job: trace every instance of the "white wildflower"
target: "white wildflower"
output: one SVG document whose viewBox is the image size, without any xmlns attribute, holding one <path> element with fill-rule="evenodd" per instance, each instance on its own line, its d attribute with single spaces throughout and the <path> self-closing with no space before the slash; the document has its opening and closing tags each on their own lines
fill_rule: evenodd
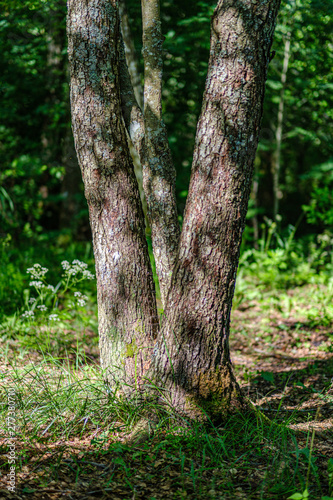
<svg viewBox="0 0 333 500">
<path fill-rule="evenodd" d="M 34 286 L 36 288 L 43 288 L 46 286 L 40 281 L 31 281 L 29 284 L 29 286 Z"/>
<path fill-rule="evenodd" d="M 83 273 L 83 277 L 87 279 L 94 279 L 95 277 L 90 271 L 86 270 L 84 270 Z"/>
<path fill-rule="evenodd" d="M 77 266 L 83 270 L 87 268 L 88 266 L 87 264 L 83 262 L 76 259 L 74 260 L 73 260 L 72 264 L 73 266 Z"/>
<path fill-rule="evenodd" d="M 46 311 L 47 309 L 47 308 L 43 303 L 42 305 L 38 305 L 37 308 L 38 309 L 41 311 Z"/>
<path fill-rule="evenodd" d="M 36 298 L 30 298 L 29 301 L 30 304 L 32 304 L 36 302 Z"/>
<path fill-rule="evenodd" d="M 58 314 L 53 314 L 49 315 L 48 319 L 50 320 L 48 321 L 59 321 L 59 317 Z"/>
<path fill-rule="evenodd" d="M 47 289 L 53 291 L 51 292 L 55 293 L 55 287 L 51 285 L 49 285 L 48 284 Z"/>
<path fill-rule="evenodd" d="M 22 315 L 23 318 L 33 318 L 34 316 L 34 312 L 29 310 L 27 311 L 25 311 Z"/>
<path fill-rule="evenodd" d="M 79 271 L 80 273 L 80 269 L 76 268 L 77 267 L 73 267 L 69 269 L 68 268 L 67 274 L 75 276 Z"/>
<path fill-rule="evenodd" d="M 48 271 L 48 269 L 41 266 L 41 265 L 37 263 L 32 267 L 27 269 L 27 273 L 31 275 L 31 277 L 38 279 L 39 278 L 43 278 Z"/>
<path fill-rule="evenodd" d="M 77 275 L 82 272 L 82 277 L 88 279 L 92 279 L 95 277 L 87 270 L 88 264 L 85 263 L 76 259 L 75 260 L 74 259 L 70 265 L 68 261 L 64 261 L 61 263 L 64 270 L 64 275 L 68 277 Z"/>
<path fill-rule="evenodd" d="M 74 292 L 74 295 L 77 299 L 77 304 L 82 307 L 85 305 L 86 305 L 86 300 L 88 300 L 88 298 L 87 296 L 82 294 L 81 292 L 77 291 L 78 292 Z"/>
</svg>

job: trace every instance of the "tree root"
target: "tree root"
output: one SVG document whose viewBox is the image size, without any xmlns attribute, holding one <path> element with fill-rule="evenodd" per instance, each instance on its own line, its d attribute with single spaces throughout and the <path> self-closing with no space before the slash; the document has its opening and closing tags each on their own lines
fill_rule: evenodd
<svg viewBox="0 0 333 500">
<path fill-rule="evenodd" d="M 288 430 L 296 434 L 305 435 L 303 434 L 308 432 L 308 431 L 300 429 L 296 429 L 289 427 L 289 426 L 282 423 L 282 424 L 275 422 L 265 415 L 250 399 L 246 398 L 248 403 L 250 407 L 254 412 L 254 413 L 270 425 L 273 425 L 278 427 L 282 429 Z"/>
<path fill-rule="evenodd" d="M 152 438 L 155 432 L 157 425 L 156 419 L 152 418 L 141 418 L 138 422 L 134 427 L 132 432 L 129 438 L 125 442 L 126 445 L 136 445 L 141 444 L 146 441 Z"/>
</svg>

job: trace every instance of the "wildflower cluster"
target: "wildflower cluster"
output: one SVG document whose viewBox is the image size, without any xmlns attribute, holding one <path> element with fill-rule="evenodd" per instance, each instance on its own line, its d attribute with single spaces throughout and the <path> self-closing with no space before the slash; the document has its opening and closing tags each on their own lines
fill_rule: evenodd
<svg viewBox="0 0 333 500">
<path fill-rule="evenodd" d="M 34 316 L 34 312 L 32 310 L 28 310 L 24 312 L 22 316 L 22 318 L 33 318 Z"/>
<path fill-rule="evenodd" d="M 58 322 L 63 313 L 57 314 L 59 312 L 58 305 L 67 292 L 71 290 L 77 283 L 86 279 L 93 279 L 94 275 L 87 269 L 89 265 L 78 260 L 73 260 L 71 264 L 67 261 L 63 261 L 61 264 L 63 271 L 63 279 L 55 286 L 47 283 L 45 276 L 48 270 L 37 263 L 26 270 L 30 277 L 29 286 L 34 288 L 37 293 L 38 297 L 31 297 L 28 301 L 28 309 L 22 314 L 22 318 L 32 320 L 45 318 L 45 313 L 48 322 Z M 68 303 L 71 308 L 86 306 L 87 296 L 78 291 L 74 292 L 75 303 Z"/>
<path fill-rule="evenodd" d="M 63 266 L 64 274 L 62 274 L 66 277 L 67 277 L 75 276 L 82 272 L 82 278 L 80 279 L 94 279 L 94 275 L 87 269 L 88 265 L 87 264 L 76 259 L 72 261 L 72 264 L 65 260 L 61 262 L 62 268 Z"/>
<path fill-rule="evenodd" d="M 40 289 L 45 287 L 46 286 L 42 283 L 44 282 L 38 281 L 31 281 L 29 284 L 29 286 L 32 286 L 36 288 L 36 289 Z"/>
<path fill-rule="evenodd" d="M 83 293 L 76 291 L 78 292 L 74 292 L 74 297 L 76 297 L 77 303 L 78 306 L 82 307 L 86 305 L 86 300 L 87 302 L 88 298 L 87 296 L 82 294 Z"/>
<path fill-rule="evenodd" d="M 59 321 L 59 315 L 57 314 L 52 314 L 48 316 L 48 320 L 51 321 Z"/>
<path fill-rule="evenodd" d="M 27 269 L 27 273 L 31 275 L 31 278 L 40 279 L 44 279 L 45 275 L 48 271 L 48 269 L 41 266 L 41 265 L 37 263 L 32 267 Z"/>
</svg>

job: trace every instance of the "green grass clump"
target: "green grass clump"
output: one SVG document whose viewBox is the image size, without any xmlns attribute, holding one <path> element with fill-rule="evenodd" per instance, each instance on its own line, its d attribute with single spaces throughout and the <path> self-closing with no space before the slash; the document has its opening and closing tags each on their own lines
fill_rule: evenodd
<svg viewBox="0 0 333 500">
<path fill-rule="evenodd" d="M 17 446 L 20 459 L 18 469 L 36 471 L 35 462 L 39 463 L 38 445 L 50 446 L 55 453 L 57 460 L 53 460 L 52 473 L 55 480 L 60 477 L 62 468 L 70 465 L 69 474 L 73 483 L 80 484 L 80 476 L 85 477 L 86 489 L 96 490 L 96 477 L 89 478 L 89 472 L 84 464 L 113 464 L 112 473 L 98 478 L 98 489 L 102 491 L 120 487 L 124 494 L 139 490 L 162 479 L 169 489 L 163 498 L 256 498 L 265 499 L 274 498 L 285 499 L 297 490 L 304 489 L 309 457 L 298 445 L 293 432 L 287 426 L 290 422 L 278 423 L 262 417 L 260 411 L 234 415 L 218 427 L 210 423 L 204 424 L 182 418 L 168 406 L 144 401 L 135 395 L 130 398 L 120 395 L 116 387 L 111 391 L 105 386 L 101 370 L 78 356 L 74 365 L 70 365 L 67 361 L 44 354 L 39 362 L 11 363 L 1 377 L 1 399 L 0 428 L 6 433 L 6 395 L 9 390 L 14 391 L 16 400 L 16 420 Z M 154 436 L 140 445 L 128 445 L 126 439 L 136 423 L 149 414 L 157 416 L 157 425 Z M 72 442 L 87 444 L 78 455 L 72 448 Z M 37 472 L 49 467 L 49 463 L 37 468 Z M 314 485 L 310 483 L 315 499 L 314 487 L 319 488 L 315 481 Z M 312 476 L 316 479 L 314 466 Z"/>
<path fill-rule="evenodd" d="M 74 243 L 65 248 L 55 244 L 49 248 L 15 250 L 8 241 L 2 244 L 0 266 L 4 278 L 0 292 L 0 335 L 2 343 L 0 381 L 0 437 L 5 439 L 8 433 L 8 393 L 15 393 L 16 414 L 17 488 L 23 495 L 49 488 L 49 476 L 54 482 L 54 488 L 82 498 L 107 494 L 115 498 L 180 499 L 301 499 L 327 500 L 333 493 L 333 465 L 328 460 L 326 480 L 317 466 L 322 457 L 316 455 L 314 432 L 308 431 L 300 438 L 290 426 L 297 423 L 297 410 L 287 414 L 281 406 L 266 409 L 271 419 L 267 418 L 264 410 L 237 414 L 227 419 L 220 426 L 182 418 L 165 400 L 160 402 L 143 400 L 134 390 L 131 397 L 122 395 L 120 385 L 109 388 L 105 385 L 102 371 L 98 365 L 96 287 L 95 281 L 82 279 L 90 277 L 85 261 L 93 269 L 91 246 Z M 254 336 L 252 326 L 242 325 L 243 336 L 261 353 L 267 356 L 276 350 L 275 344 L 281 333 L 287 335 L 292 349 L 312 349 L 312 328 L 325 330 L 325 341 L 320 340 L 319 350 L 328 355 L 332 350 L 329 331 L 333 320 L 333 268 L 328 250 L 331 240 L 323 237 L 305 253 L 304 246 L 294 241 L 295 231 L 291 228 L 287 239 L 280 238 L 271 222 L 258 249 L 244 252 L 241 258 L 234 307 L 253 308 L 257 328 Z M 272 391 L 280 390 L 292 373 L 273 373 L 268 367 L 257 372 L 245 368 L 244 381 L 258 388 L 261 380 L 270 385 Z M 137 425 L 151 415 L 154 421 L 154 431 L 145 442 L 137 443 L 130 440 Z M 4 471 L 8 471 L 7 446 L 3 439 L 0 450 L 4 453 L 1 464 Z M 305 392 L 312 389 L 303 384 L 303 371 L 292 381 Z M 330 405 L 328 378 L 325 382 L 325 394 L 315 394 Z M 310 377 L 317 375 L 315 363 L 308 369 Z"/>
</svg>

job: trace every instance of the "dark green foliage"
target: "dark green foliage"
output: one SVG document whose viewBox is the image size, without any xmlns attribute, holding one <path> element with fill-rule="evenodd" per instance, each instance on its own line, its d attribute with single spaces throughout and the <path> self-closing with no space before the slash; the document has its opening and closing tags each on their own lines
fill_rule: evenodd
<svg viewBox="0 0 333 500">
<path fill-rule="evenodd" d="M 318 173 L 324 163 L 327 167 L 326 173 L 332 172 L 333 142 L 333 76 L 332 72 L 333 60 L 332 34 L 333 26 L 333 3 L 329 0 L 304 0 L 298 1 L 284 0 L 278 18 L 278 23 L 273 44 L 276 54 L 269 67 L 261 135 L 258 157 L 259 193 L 259 206 L 264 207 L 266 215 L 271 216 L 272 212 L 271 200 L 269 196 L 271 177 L 270 169 L 275 146 L 275 133 L 281 87 L 281 75 L 284 53 L 284 43 L 289 33 L 290 39 L 290 56 L 285 89 L 285 100 L 283 122 L 282 153 L 282 170 L 280 179 L 281 213 L 284 223 L 294 224 L 302 211 L 302 205 L 311 200 L 319 200 L 321 194 L 313 189 L 317 183 Z M 305 225 L 300 228 L 302 233 L 305 229 Z"/>
<path fill-rule="evenodd" d="M 310 181 L 313 187 L 311 194 L 311 199 L 309 205 L 304 205 L 303 209 L 306 213 L 307 221 L 311 224 L 330 230 L 333 226 L 333 161 L 329 161 L 322 164 L 317 165 L 311 169 L 308 173 L 303 176 L 303 180 Z"/>
<path fill-rule="evenodd" d="M 65 30 L 66 2 L 61 0 L 38 0 L 16 1 L 2 0 L 0 22 L 0 70 L 1 74 L 0 93 L 1 120 L 0 129 L 0 149 L 1 169 L 0 216 L 3 233 L 11 232 L 12 236 L 39 234 L 61 228 L 62 184 L 64 177 L 64 142 L 69 123 L 66 41 Z M 332 43 L 333 7 L 331 0 L 284 0 L 280 11 L 274 44 L 275 56 L 270 62 L 260 143 L 256 164 L 256 177 L 259 181 L 259 190 L 256 201 L 252 196 L 248 220 L 257 215 L 260 225 L 263 215 L 270 217 L 272 213 L 272 186 L 271 167 L 275 146 L 275 133 L 280 92 L 285 39 L 290 33 L 291 46 L 285 93 L 282 147 L 282 169 L 280 179 L 280 193 L 281 230 L 291 223 L 295 224 L 304 206 L 308 216 L 299 227 L 298 234 L 321 231 L 331 227 L 332 188 L 333 126 L 332 77 L 333 57 Z M 216 0 L 196 2 L 176 2 L 166 0 L 161 2 L 162 27 L 164 35 L 164 116 L 177 171 L 177 191 L 179 215 L 183 212 L 187 194 L 196 124 L 200 111 L 209 53 L 210 19 Z M 141 66 L 141 10 L 139 1 L 127 0 L 127 6 L 133 36 Z M 82 235 L 82 226 L 87 226 L 87 214 L 81 185 L 77 187 L 76 222 L 69 228 L 79 230 L 78 235 Z M 252 245 L 253 233 L 250 219 L 245 240 Z M 84 237 L 90 236 L 84 228 Z M 306 220 L 313 226 L 307 227 Z"/>
<path fill-rule="evenodd" d="M 0 33 L 0 49 L 1 53 L 0 68 L 1 78 L 0 99 L 1 113 L 0 136 L 0 148 L 1 166 L 0 181 L 12 200 L 14 209 L 9 211 L 7 206 L 0 211 L 2 230 L 17 235 L 22 233 L 27 236 L 42 232 L 46 229 L 58 229 L 61 183 L 64 176 L 64 169 L 62 165 L 62 143 L 69 120 L 68 100 L 69 96 L 66 69 L 67 64 L 65 27 L 66 3 L 62 1 L 31 0 L 26 2 L 1 2 Z"/>
</svg>

